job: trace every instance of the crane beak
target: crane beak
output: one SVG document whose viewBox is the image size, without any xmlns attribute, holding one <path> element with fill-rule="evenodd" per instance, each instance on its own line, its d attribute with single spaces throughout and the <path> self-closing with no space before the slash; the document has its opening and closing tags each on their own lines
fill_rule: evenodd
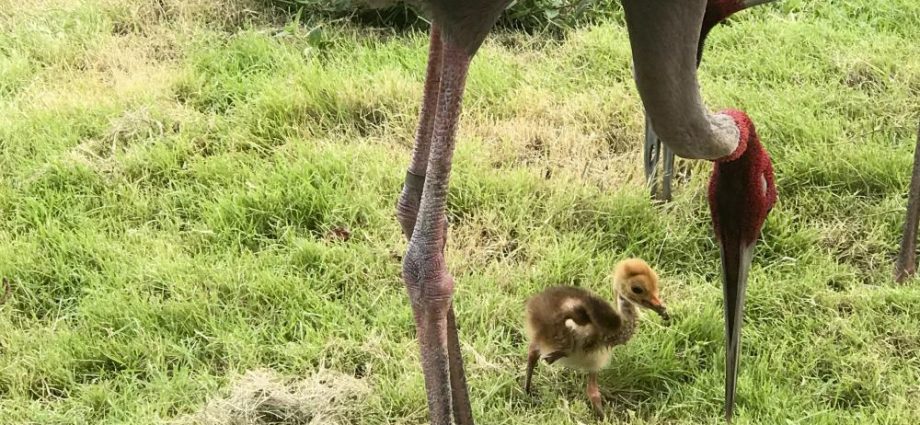
<svg viewBox="0 0 920 425">
<path fill-rule="evenodd" d="M 659 315 L 664 321 L 668 322 L 671 318 L 668 312 L 665 304 L 656 296 L 655 296 L 647 303 L 646 307 L 650 309 Z"/>
<path fill-rule="evenodd" d="M 752 261 L 754 249 L 754 243 L 747 243 L 735 238 L 725 238 L 720 246 L 723 275 L 723 288 L 725 303 L 726 360 L 725 379 L 725 411 L 726 421 L 730 423 L 733 415 L 733 411 L 739 360 L 743 310 L 748 274 Z"/>
<path fill-rule="evenodd" d="M 671 317 L 668 312 L 665 306 L 661 306 L 660 308 L 657 308 L 652 311 L 654 311 L 659 315 L 666 324 L 671 322 Z"/>
</svg>

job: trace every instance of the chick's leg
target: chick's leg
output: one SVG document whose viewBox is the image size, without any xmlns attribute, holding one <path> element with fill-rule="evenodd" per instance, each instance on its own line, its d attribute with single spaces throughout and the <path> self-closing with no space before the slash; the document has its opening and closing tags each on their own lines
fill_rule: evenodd
<svg viewBox="0 0 920 425">
<path fill-rule="evenodd" d="M 539 361 L 540 355 L 539 350 L 534 343 L 530 343 L 526 371 L 525 376 L 524 389 L 527 394 L 532 394 L 531 388 L 532 376 L 534 369 Z"/>
<path fill-rule="evenodd" d="M 593 406 L 595 412 L 598 417 L 603 418 L 604 414 L 602 407 L 602 401 L 597 379 L 597 372 L 590 372 L 588 375 L 587 387 L 586 392 Z"/>
</svg>

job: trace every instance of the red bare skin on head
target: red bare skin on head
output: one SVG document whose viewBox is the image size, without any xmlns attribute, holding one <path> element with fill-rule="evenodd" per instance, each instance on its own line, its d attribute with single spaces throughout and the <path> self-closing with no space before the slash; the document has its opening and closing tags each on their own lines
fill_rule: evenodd
<svg viewBox="0 0 920 425">
<path fill-rule="evenodd" d="M 715 162 L 709 188 L 709 200 L 713 224 L 717 237 L 724 242 L 735 241 L 749 245 L 754 243 L 759 235 L 763 224 L 776 201 L 777 196 L 771 159 L 759 140 L 753 123 L 745 113 L 737 110 L 730 110 L 721 112 L 734 118 L 740 134 L 739 147 L 730 155 Z"/>
</svg>

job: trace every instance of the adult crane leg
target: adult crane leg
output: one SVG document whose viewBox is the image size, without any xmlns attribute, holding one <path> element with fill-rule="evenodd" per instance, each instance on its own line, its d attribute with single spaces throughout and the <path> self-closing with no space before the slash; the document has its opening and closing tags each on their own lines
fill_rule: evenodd
<svg viewBox="0 0 920 425">
<path fill-rule="evenodd" d="M 411 239 L 417 216 L 421 199 L 429 157 L 435 116 L 437 109 L 441 75 L 442 57 L 443 44 L 439 27 L 432 25 L 430 39 L 428 61 L 419 121 L 415 136 L 412 157 L 406 175 L 404 185 L 396 206 L 396 215 L 406 239 Z"/>
<path fill-rule="evenodd" d="M 912 176 L 908 194 L 908 201 L 907 210 L 899 255 L 895 267 L 894 275 L 897 282 L 902 282 L 911 276 L 916 272 L 916 251 L 918 224 L 920 221 L 920 124 L 918 124 L 917 140 L 915 149 Z"/>
<path fill-rule="evenodd" d="M 440 28 L 436 25 L 432 25 L 430 39 L 428 62 L 419 122 L 415 137 L 412 158 L 408 168 L 405 183 L 397 204 L 396 215 L 406 239 L 411 240 L 417 217 L 421 200 L 434 129 L 435 115 L 437 110 L 442 68 L 442 56 L 443 44 Z M 448 314 L 447 330 L 448 340 L 448 350 L 452 401 L 455 419 L 458 424 L 473 424 L 471 406 L 467 388 L 454 311 L 451 305 Z"/>
<path fill-rule="evenodd" d="M 417 217 L 421 200 L 429 158 L 435 119 L 437 110 L 442 68 L 442 55 L 443 45 L 440 28 L 436 25 L 432 25 L 430 39 L 428 62 L 419 122 L 415 137 L 411 162 L 408 168 L 405 183 L 397 204 L 396 214 L 406 239 L 411 240 Z M 457 330 L 455 314 L 451 305 L 448 314 L 447 333 L 448 339 L 448 350 L 452 401 L 455 419 L 458 424 L 473 424 L 471 409 Z"/>
<path fill-rule="evenodd" d="M 645 136 L 643 154 L 643 161 L 645 176 L 652 198 L 657 198 L 658 189 L 657 188 L 657 168 L 660 161 L 661 152 L 660 151 L 661 143 L 659 138 L 655 135 L 649 118 L 646 115 L 645 122 Z"/>
<path fill-rule="evenodd" d="M 649 118 L 646 115 L 645 126 L 644 161 L 644 169 L 646 178 L 652 198 L 658 199 L 664 201 L 670 201 L 672 197 L 672 180 L 674 173 L 674 166 L 675 156 L 672 150 L 666 145 L 662 144 L 659 138 L 654 132 Z M 658 164 L 662 157 L 664 158 L 662 181 L 662 190 L 660 195 L 658 191 Z"/>
<path fill-rule="evenodd" d="M 471 56 L 466 50 L 441 41 L 437 29 L 433 29 L 430 52 L 437 55 L 429 60 L 422 116 L 420 120 L 412 166 L 407 175 L 407 183 L 400 201 L 400 222 L 409 241 L 409 246 L 403 262 L 403 276 L 412 306 L 417 328 L 430 415 L 431 424 L 450 424 L 452 412 L 458 424 L 473 424 L 472 416 L 456 331 L 456 321 L 452 309 L 453 279 L 447 271 L 444 253 L 447 225 L 444 213 L 456 130 L 467 72 Z M 410 232 L 411 200 L 419 198 L 415 222 Z M 418 169 L 423 156 L 427 156 L 427 167 L 424 174 L 419 176 Z M 413 184 L 423 186 L 420 195 L 414 195 Z M 436 83 L 433 79 L 439 68 L 441 76 Z M 436 106 L 431 118 L 431 98 Z M 425 141 L 427 131 L 429 146 L 421 146 Z M 428 120 L 433 120 L 429 127 Z"/>
<path fill-rule="evenodd" d="M 662 153 L 664 161 L 663 167 L 664 169 L 662 184 L 661 200 L 666 201 L 671 201 L 672 197 L 672 184 L 674 173 L 674 169 L 675 155 L 671 149 L 666 145 L 662 145 Z"/>
</svg>

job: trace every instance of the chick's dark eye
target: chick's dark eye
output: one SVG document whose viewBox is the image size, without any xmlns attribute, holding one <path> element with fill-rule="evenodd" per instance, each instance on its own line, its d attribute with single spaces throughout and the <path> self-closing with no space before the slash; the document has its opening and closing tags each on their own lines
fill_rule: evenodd
<svg viewBox="0 0 920 425">
<path fill-rule="evenodd" d="M 641 287 L 633 286 L 631 289 L 634 294 L 640 294 L 644 291 L 643 290 Z"/>
</svg>

